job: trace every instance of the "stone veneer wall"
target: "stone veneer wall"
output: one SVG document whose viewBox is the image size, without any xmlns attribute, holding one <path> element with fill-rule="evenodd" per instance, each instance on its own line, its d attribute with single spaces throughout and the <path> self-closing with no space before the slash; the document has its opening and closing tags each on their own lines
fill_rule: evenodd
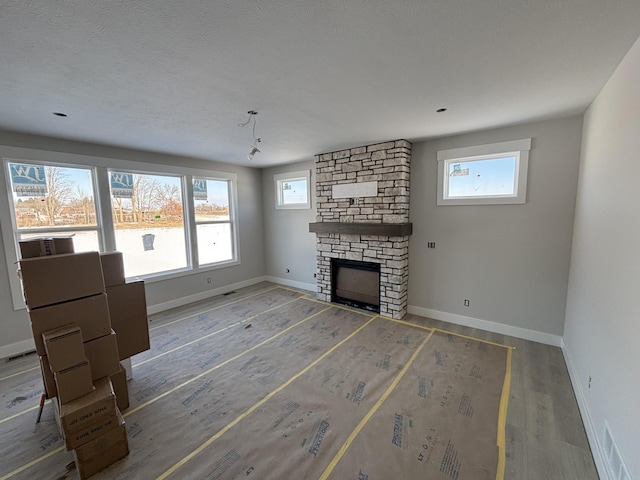
<svg viewBox="0 0 640 480">
<path fill-rule="evenodd" d="M 316 180 L 317 222 L 366 223 L 409 223 L 409 201 L 411 144 L 404 140 L 388 142 L 322 154 L 315 156 Z M 380 314 L 401 320 L 407 312 L 408 276 L 408 236 L 397 237 L 327 233 L 317 233 L 316 237 L 317 249 L 317 298 L 323 301 L 331 301 L 331 258 L 337 258 L 380 263 Z M 332 187 L 336 184 L 346 184 L 377 181 L 377 196 L 359 198 L 356 205 L 349 198 L 337 199 L 332 198 Z"/>
</svg>

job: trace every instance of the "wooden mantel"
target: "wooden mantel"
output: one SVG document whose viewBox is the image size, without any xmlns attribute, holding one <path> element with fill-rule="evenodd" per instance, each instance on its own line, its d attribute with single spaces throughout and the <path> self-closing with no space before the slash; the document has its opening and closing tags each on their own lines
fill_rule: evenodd
<svg viewBox="0 0 640 480">
<path fill-rule="evenodd" d="M 412 223 L 402 223 L 398 224 L 382 223 L 356 223 L 334 222 L 319 222 L 315 223 L 309 223 L 309 232 L 314 233 L 352 234 L 357 235 L 389 236 L 394 237 L 406 236 L 412 234 Z"/>
</svg>

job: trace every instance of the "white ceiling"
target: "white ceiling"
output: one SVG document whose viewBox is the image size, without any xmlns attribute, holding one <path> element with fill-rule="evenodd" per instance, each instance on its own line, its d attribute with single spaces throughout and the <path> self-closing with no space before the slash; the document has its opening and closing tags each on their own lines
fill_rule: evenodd
<svg viewBox="0 0 640 480">
<path fill-rule="evenodd" d="M 485 128 L 580 113 L 589 105 L 640 33 L 640 0 L 199 0 L 65 0 L 2 0 L 0 7 L 0 129 L 176 154 L 259 167 L 309 159 L 317 153 L 400 138 L 414 141 Z M 252 142 L 250 127 L 238 128 L 250 109 L 258 110 L 256 133 L 262 150 L 251 162 L 245 158 Z M 55 117 L 52 112 L 66 112 L 67 118 Z M 449 108 L 446 113 L 434 113 L 440 106 Z"/>
</svg>

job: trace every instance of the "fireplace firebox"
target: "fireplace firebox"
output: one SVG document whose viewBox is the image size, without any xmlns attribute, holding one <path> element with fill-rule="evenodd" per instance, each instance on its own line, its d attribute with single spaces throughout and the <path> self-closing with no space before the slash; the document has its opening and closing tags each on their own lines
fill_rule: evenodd
<svg viewBox="0 0 640 480">
<path fill-rule="evenodd" d="M 380 264 L 368 262 L 339 259 L 333 258 L 331 264 L 331 298 L 332 302 L 338 303 L 364 309 L 378 313 L 380 312 Z"/>
</svg>

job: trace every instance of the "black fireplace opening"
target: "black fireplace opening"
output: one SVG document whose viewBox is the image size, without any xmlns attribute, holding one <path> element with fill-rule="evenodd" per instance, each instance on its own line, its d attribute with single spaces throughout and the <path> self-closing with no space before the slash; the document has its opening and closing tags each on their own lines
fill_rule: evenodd
<svg viewBox="0 0 640 480">
<path fill-rule="evenodd" d="M 332 302 L 338 303 L 378 313 L 380 312 L 380 264 L 375 263 L 333 258 L 331 264 L 331 298 Z"/>
</svg>

